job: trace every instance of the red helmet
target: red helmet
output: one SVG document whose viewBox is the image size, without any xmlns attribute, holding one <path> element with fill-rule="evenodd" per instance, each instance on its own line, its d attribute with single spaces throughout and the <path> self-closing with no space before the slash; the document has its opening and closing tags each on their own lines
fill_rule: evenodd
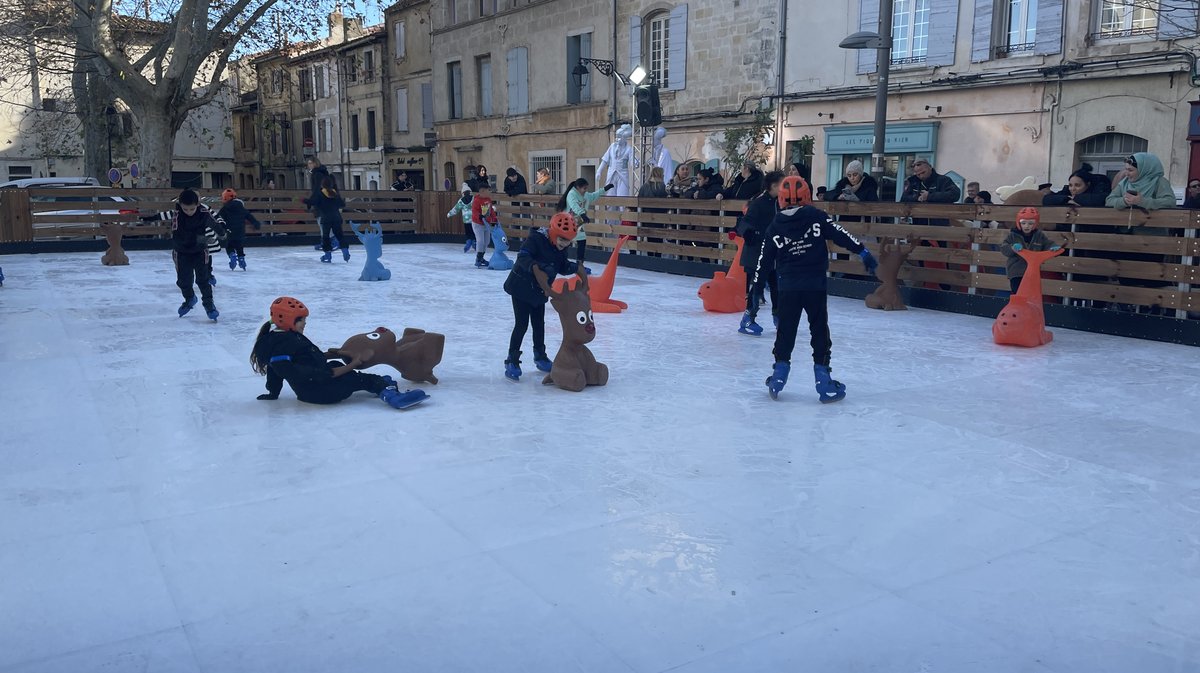
<svg viewBox="0 0 1200 673">
<path fill-rule="evenodd" d="M 789 176 L 784 178 L 780 186 L 778 198 L 779 207 L 783 209 L 812 204 L 812 194 L 809 184 L 800 176 Z"/>
<path fill-rule="evenodd" d="M 556 239 L 561 238 L 569 240 L 574 240 L 578 232 L 578 226 L 573 216 L 568 213 L 557 213 L 551 219 L 548 231 L 548 236 L 552 244 L 556 243 Z"/>
<path fill-rule="evenodd" d="M 1019 211 L 1017 219 L 1018 223 L 1022 220 L 1034 220 L 1040 227 L 1040 213 L 1036 208 L 1030 207 L 1026 207 Z"/>
<path fill-rule="evenodd" d="M 296 299 L 289 297 L 280 297 L 272 302 L 270 309 L 271 320 L 280 330 L 287 331 L 294 330 L 297 321 L 308 316 L 310 312 L 303 303 Z"/>
<path fill-rule="evenodd" d="M 237 198 L 237 194 L 235 190 L 231 188 L 226 188 L 222 193 L 221 197 L 223 202 L 227 202 Z"/>
</svg>

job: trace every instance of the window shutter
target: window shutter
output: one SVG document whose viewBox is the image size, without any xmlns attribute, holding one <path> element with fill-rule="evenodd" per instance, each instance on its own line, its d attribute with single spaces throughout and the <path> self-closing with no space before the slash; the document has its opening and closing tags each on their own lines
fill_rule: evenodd
<svg viewBox="0 0 1200 673">
<path fill-rule="evenodd" d="M 1193 0 L 1161 0 L 1158 12 L 1158 35 L 1160 39 L 1172 39 L 1196 35 L 1198 31 L 1198 3 Z M 1039 42 L 1040 38 L 1040 23 L 1039 25 Z"/>
<path fill-rule="evenodd" d="M 994 6 L 996 0 L 975 0 L 971 61 L 977 63 L 993 59 L 992 39 L 993 35 Z"/>
<path fill-rule="evenodd" d="M 395 54 L 397 59 L 403 59 L 406 55 L 406 28 L 404 20 L 395 24 L 396 39 Z"/>
<path fill-rule="evenodd" d="M 875 32 L 879 31 L 879 0 L 859 0 L 860 17 L 859 30 Z M 873 49 L 856 50 L 858 74 L 867 74 L 876 72 L 878 51 Z"/>
<path fill-rule="evenodd" d="M 518 62 L 517 49 L 509 49 L 506 56 L 507 67 L 506 90 L 508 114 L 517 114 L 518 108 Z"/>
<path fill-rule="evenodd" d="M 630 17 L 630 63 L 629 67 L 631 72 L 637 67 L 642 64 L 642 36 L 643 26 L 641 16 L 635 15 Z"/>
<path fill-rule="evenodd" d="M 585 33 L 580 36 L 579 51 L 579 56 L 583 58 L 592 58 L 592 33 Z M 592 88 L 591 87 L 592 82 L 590 76 L 579 95 L 581 101 L 591 101 Z M 577 61 L 571 64 L 572 70 L 577 62 Z"/>
<path fill-rule="evenodd" d="M 955 60 L 955 53 L 959 8 L 959 0 L 931 0 L 927 41 L 927 49 L 926 64 L 932 66 L 952 65 Z"/>
<path fill-rule="evenodd" d="M 1038 14 L 1036 20 L 1035 53 L 1041 55 L 1056 54 L 1062 52 L 1064 0 L 1040 0 L 1038 7 Z M 1188 1 L 1194 5 L 1194 0 Z"/>
<path fill-rule="evenodd" d="M 518 47 L 509 50 L 507 54 L 507 78 L 508 114 L 526 114 L 529 108 L 528 79 L 528 50 L 524 47 Z"/>
<path fill-rule="evenodd" d="M 434 123 L 432 83 L 421 83 L 422 125 L 424 129 L 433 129 Z"/>
<path fill-rule="evenodd" d="M 396 126 L 396 130 L 405 132 L 409 130 L 409 120 L 408 93 L 406 88 L 396 89 L 395 102 L 396 108 L 395 112 Z"/>
<path fill-rule="evenodd" d="M 688 32 L 688 7 L 686 3 L 678 6 L 671 10 L 669 17 L 668 58 L 668 82 L 664 88 L 671 90 L 683 90 L 686 86 L 686 68 L 688 52 L 687 36 Z"/>
</svg>

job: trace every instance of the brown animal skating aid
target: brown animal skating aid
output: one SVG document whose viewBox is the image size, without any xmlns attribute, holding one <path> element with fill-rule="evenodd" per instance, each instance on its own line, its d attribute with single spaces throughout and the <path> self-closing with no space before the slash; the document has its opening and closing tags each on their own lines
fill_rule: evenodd
<svg viewBox="0 0 1200 673">
<path fill-rule="evenodd" d="M 906 247 L 900 245 L 898 239 L 881 239 L 876 276 L 882 284 L 865 298 L 865 305 L 870 308 L 888 311 L 895 310 L 907 310 L 900 291 L 898 274 L 907 259 L 917 247 L 920 241 L 914 241 Z"/>
<path fill-rule="evenodd" d="M 444 334 L 432 333 L 414 328 L 406 328 L 398 342 L 395 333 L 384 327 L 378 327 L 373 332 L 351 336 L 340 348 L 327 350 L 326 356 L 342 359 L 354 369 L 363 369 L 382 364 L 395 368 L 405 380 L 413 382 L 427 382 L 437 385 L 438 381 L 432 369 L 439 364 L 443 356 L 445 338 Z"/>
<path fill-rule="evenodd" d="M 104 223 L 100 227 L 107 241 L 109 247 L 100 260 L 104 266 L 112 266 L 129 265 L 129 259 L 122 247 L 122 240 L 124 229 L 122 225 L 111 223 Z"/>
<path fill-rule="evenodd" d="M 548 277 L 537 266 L 533 267 L 534 276 L 548 297 L 559 316 L 563 332 L 563 342 L 553 361 L 551 372 L 543 380 L 544 385 L 554 384 L 563 389 L 578 392 L 589 386 L 605 386 L 608 380 L 609 372 L 606 365 L 597 361 L 587 346 L 595 337 L 595 328 L 588 289 L 588 280 L 580 264 L 577 281 L 572 288 L 568 283 L 561 292 L 556 292 L 549 284 Z"/>
</svg>

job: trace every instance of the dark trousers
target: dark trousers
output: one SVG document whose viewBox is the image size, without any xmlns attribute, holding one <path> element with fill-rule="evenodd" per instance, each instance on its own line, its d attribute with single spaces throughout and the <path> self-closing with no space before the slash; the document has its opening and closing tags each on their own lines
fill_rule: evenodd
<svg viewBox="0 0 1200 673">
<path fill-rule="evenodd" d="M 343 250 L 348 248 L 349 242 L 344 235 L 342 227 L 343 223 L 341 219 L 333 220 L 326 222 L 326 218 L 320 218 L 319 222 L 321 233 L 321 238 L 322 250 L 327 253 L 332 251 L 331 234 L 336 237 Z"/>
<path fill-rule="evenodd" d="M 777 308 L 779 319 L 778 331 L 774 347 L 775 362 L 790 362 L 802 312 L 807 314 L 809 324 L 814 364 L 829 366 L 832 345 L 828 323 L 827 294 L 825 290 L 779 291 Z"/>
<path fill-rule="evenodd" d="M 1016 294 L 1022 281 L 1023 276 L 1019 276 L 1017 277 L 1009 279 L 1012 294 Z"/>
<path fill-rule="evenodd" d="M 244 240 L 240 240 L 228 239 L 226 246 L 226 250 L 227 254 L 235 254 L 240 257 L 244 257 Z"/>
<path fill-rule="evenodd" d="M 586 239 L 576 241 L 577 253 L 577 260 L 578 264 L 583 265 L 586 260 L 585 256 L 587 244 Z"/>
<path fill-rule="evenodd" d="M 779 298 L 778 291 L 777 276 L 773 273 L 768 273 L 766 282 L 769 295 L 772 315 L 778 315 L 778 304 Z M 747 292 L 748 297 L 753 284 L 753 279 L 754 269 L 750 269 L 746 271 L 747 276 L 746 280 Z"/>
<path fill-rule="evenodd" d="M 187 253 L 174 252 L 173 256 L 177 273 L 177 284 L 185 300 L 191 300 L 195 295 L 194 286 L 199 286 L 202 299 L 206 304 L 213 302 L 213 289 L 209 281 L 211 276 L 211 261 L 207 252 Z"/>
<path fill-rule="evenodd" d="M 333 404 L 347 399 L 354 393 L 360 391 L 367 391 L 377 395 L 387 387 L 387 381 L 381 376 L 357 371 L 353 371 L 339 377 L 333 378 L 322 384 L 304 386 L 302 395 L 298 390 L 297 398 L 306 403 L 319 404 Z M 334 364 L 341 365 L 337 362 L 330 362 Z"/>
<path fill-rule="evenodd" d="M 535 357 L 545 355 L 546 351 L 545 342 L 545 303 L 530 304 L 513 297 L 512 300 L 515 322 L 509 345 L 509 357 L 514 360 L 521 348 L 528 327 L 532 325 L 534 351 Z"/>
</svg>

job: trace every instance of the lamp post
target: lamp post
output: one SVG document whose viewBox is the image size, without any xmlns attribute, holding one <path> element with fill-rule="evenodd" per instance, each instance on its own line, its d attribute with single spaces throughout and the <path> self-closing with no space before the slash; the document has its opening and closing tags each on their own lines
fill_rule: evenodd
<svg viewBox="0 0 1200 673">
<path fill-rule="evenodd" d="M 887 109 L 892 40 L 893 8 L 894 0 L 880 0 L 879 21 L 879 33 L 874 33 L 867 31 L 857 32 L 843 39 L 838 47 L 854 50 L 873 49 L 877 50 L 877 82 L 871 168 L 871 173 L 882 196 L 885 153 Z"/>
</svg>

